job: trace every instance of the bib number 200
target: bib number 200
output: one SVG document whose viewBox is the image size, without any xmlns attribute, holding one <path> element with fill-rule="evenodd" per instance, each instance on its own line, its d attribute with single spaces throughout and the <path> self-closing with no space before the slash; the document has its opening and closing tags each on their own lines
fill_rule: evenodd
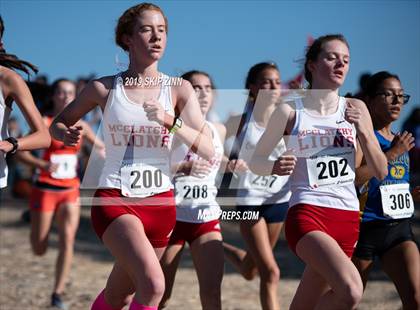
<svg viewBox="0 0 420 310">
<path fill-rule="evenodd" d="M 130 186 L 132 188 L 130 189 L 150 188 L 155 187 L 153 188 L 158 188 L 162 186 L 163 180 L 162 175 L 162 171 L 158 169 L 153 172 L 149 170 L 137 171 L 139 170 L 132 170 L 130 174 L 134 179 Z"/>
</svg>

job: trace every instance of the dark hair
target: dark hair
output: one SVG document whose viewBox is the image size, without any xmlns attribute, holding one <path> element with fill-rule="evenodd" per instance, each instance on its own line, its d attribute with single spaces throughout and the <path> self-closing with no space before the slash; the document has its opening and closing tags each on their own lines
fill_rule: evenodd
<svg viewBox="0 0 420 310">
<path fill-rule="evenodd" d="M 133 29 L 137 21 L 137 17 L 141 16 L 141 13 L 145 11 L 152 10 L 157 11 L 161 13 L 165 21 L 165 29 L 168 33 L 168 22 L 166 17 L 160 7 L 151 3 L 141 3 L 130 8 L 125 11 L 120 17 L 117 25 L 115 31 L 115 38 L 116 44 L 122 48 L 123 50 L 128 51 L 128 47 L 123 41 L 123 35 L 127 35 L 131 36 L 133 32 Z"/>
<path fill-rule="evenodd" d="M 52 116 L 53 110 L 54 112 L 54 106 L 53 97 L 58 88 L 59 84 L 62 82 L 68 82 L 72 83 L 75 87 L 76 89 L 76 85 L 72 80 L 65 78 L 59 78 L 54 81 L 48 88 L 48 95 L 44 102 L 43 103 L 40 109 L 41 114 L 44 115 L 48 115 Z"/>
<path fill-rule="evenodd" d="M 394 74 L 387 72 L 389 71 L 380 71 L 370 76 L 366 84 L 366 94 L 369 98 L 373 98 L 376 94 L 382 85 L 384 81 L 388 79 L 393 78 L 399 81 L 400 81 L 399 76 Z"/>
<path fill-rule="evenodd" d="M 258 78 L 259 74 L 265 70 L 269 69 L 273 69 L 277 71 L 279 71 L 278 67 L 277 66 L 274 62 L 262 62 L 256 64 L 249 69 L 245 83 L 245 88 L 249 90 L 251 84 L 255 84 Z M 250 92 L 249 97 L 256 99 L 253 97 L 257 95 L 255 94 L 251 94 Z"/>
<path fill-rule="evenodd" d="M 20 70 L 24 72 L 28 75 L 30 74 L 30 70 L 31 70 L 36 73 L 38 72 L 38 68 L 32 64 L 26 61 L 19 59 L 16 55 L 8 54 L 4 48 L 0 48 L 0 65 L 6 67 L 10 69 L 15 69 Z M 0 15 L 0 40 L 2 39 L 3 35 L 5 29 L 3 20 Z"/>
<path fill-rule="evenodd" d="M 191 82 L 193 76 L 196 75 L 203 75 L 207 77 L 210 81 L 211 85 L 211 88 L 214 89 L 216 88 L 214 83 L 213 80 L 209 74 L 203 71 L 195 70 L 191 70 L 181 75 L 181 79 L 182 78 L 190 82 Z"/>
<path fill-rule="evenodd" d="M 338 40 L 342 42 L 349 48 L 349 44 L 345 38 L 342 34 L 329 34 L 320 37 L 315 40 L 307 49 L 307 51 L 305 57 L 304 72 L 305 78 L 309 84 L 309 88 L 313 87 L 312 86 L 312 75 L 308 67 L 309 61 L 316 61 L 319 55 L 322 51 L 325 43 L 335 40 Z"/>
<path fill-rule="evenodd" d="M 74 85 L 75 89 L 76 87 L 76 86 L 75 82 L 69 79 L 65 78 L 59 78 L 54 81 L 51 86 L 51 98 L 54 95 L 58 88 L 60 83 L 63 82 L 68 82 Z"/>
</svg>

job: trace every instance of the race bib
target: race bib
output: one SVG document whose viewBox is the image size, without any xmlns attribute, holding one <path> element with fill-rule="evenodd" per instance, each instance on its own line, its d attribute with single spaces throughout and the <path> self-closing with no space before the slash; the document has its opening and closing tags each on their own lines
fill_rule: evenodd
<svg viewBox="0 0 420 310">
<path fill-rule="evenodd" d="M 278 192 L 282 189 L 283 184 L 284 183 L 280 181 L 281 177 L 277 175 L 260 176 L 248 171 L 245 178 L 246 178 L 244 183 L 245 187 L 246 187 L 253 190 L 257 190 L 263 192 L 267 192 L 271 194 L 274 194 Z"/>
<path fill-rule="evenodd" d="M 383 212 L 385 216 L 395 219 L 408 218 L 412 216 L 414 212 L 414 203 L 411 194 L 409 190 L 409 184 L 405 183 L 404 184 L 400 184 L 384 185 L 380 186 L 381 197 Z"/>
<path fill-rule="evenodd" d="M 121 167 L 121 191 L 123 196 L 130 197 L 146 197 L 167 191 L 171 188 L 172 184 L 168 176 L 168 167 L 167 163 L 157 162 L 149 162 L 147 163 L 139 163 L 127 164 Z"/>
<path fill-rule="evenodd" d="M 211 182 L 205 181 L 198 181 L 184 180 L 180 179 L 175 181 L 176 197 L 176 204 L 180 206 L 185 205 L 187 206 L 193 204 L 209 204 L 214 202 L 216 198 L 217 192 L 217 188 Z"/>
<path fill-rule="evenodd" d="M 354 182 L 355 177 L 354 164 L 354 152 L 350 151 L 351 152 L 337 154 L 316 156 L 312 156 L 306 159 L 309 183 L 310 186 L 314 188 L 328 186 L 340 186 L 349 184 Z"/>
<path fill-rule="evenodd" d="M 51 154 L 50 158 L 50 162 L 58 166 L 56 170 L 57 171 L 55 171 L 51 173 L 51 177 L 57 179 L 71 179 L 76 177 L 77 175 L 77 165 L 78 161 L 77 156 L 76 154 Z"/>
</svg>

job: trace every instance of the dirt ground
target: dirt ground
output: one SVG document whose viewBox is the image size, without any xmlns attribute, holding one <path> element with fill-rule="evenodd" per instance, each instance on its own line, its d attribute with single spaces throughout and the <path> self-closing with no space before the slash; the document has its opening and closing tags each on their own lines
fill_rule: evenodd
<svg viewBox="0 0 420 310">
<path fill-rule="evenodd" d="M 37 257 L 32 254 L 29 243 L 29 225 L 20 219 L 21 214 L 27 206 L 27 201 L 12 198 L 6 194 L 2 199 L 0 210 L 0 310 L 26 310 L 47 309 L 53 282 L 53 276 L 55 260 L 57 253 L 57 235 L 54 229 L 51 234 L 49 251 L 42 257 Z M 112 257 L 100 242 L 91 228 L 89 207 L 85 206 L 82 210 L 82 215 L 75 250 L 75 257 L 70 279 L 64 298 L 72 310 L 90 309 L 90 305 L 97 294 L 104 286 L 112 265 Z M 223 308 L 229 310 L 243 309 L 247 310 L 260 309 L 258 292 L 259 288 L 259 279 L 247 282 L 226 263 L 222 289 L 222 298 Z M 173 295 L 169 305 L 168 309 L 200 309 L 198 289 L 198 284 L 190 255 L 185 250 L 182 262 L 176 278 Z M 359 309 L 369 309 L 392 310 L 401 308 L 399 297 L 392 283 L 380 269 L 378 264 L 371 274 L 371 278 Z M 281 301 L 282 309 L 288 309 L 303 270 L 303 265 L 288 249 L 283 237 L 275 247 L 275 254 L 281 270 L 281 279 L 278 295 Z M 233 222 L 224 222 L 222 226 L 225 240 L 242 247 L 244 246 L 237 223 Z M 418 240 L 420 233 L 420 215 L 418 211 L 414 224 L 415 233 Z"/>
</svg>

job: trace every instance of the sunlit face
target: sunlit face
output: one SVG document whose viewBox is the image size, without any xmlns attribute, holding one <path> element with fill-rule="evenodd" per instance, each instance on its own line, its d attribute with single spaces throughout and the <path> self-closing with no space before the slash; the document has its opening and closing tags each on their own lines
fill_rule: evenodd
<svg viewBox="0 0 420 310">
<path fill-rule="evenodd" d="M 75 99 L 76 92 L 76 88 L 74 84 L 68 81 L 63 81 L 58 84 L 58 85 L 54 93 L 52 98 L 53 100 L 55 109 L 59 111 L 63 110 L 67 105 Z"/>
<path fill-rule="evenodd" d="M 129 49 L 130 54 L 132 53 L 138 56 L 142 59 L 159 60 L 162 56 L 166 47 L 167 37 L 165 19 L 159 11 L 153 10 L 147 10 L 142 12 L 140 16 L 137 18 L 137 22 L 134 28 L 132 36 L 125 35 L 124 38 L 125 42 Z"/>
<path fill-rule="evenodd" d="M 265 99 L 264 102 L 278 102 L 281 95 L 281 83 L 279 71 L 273 68 L 269 68 L 262 71 L 258 76 L 255 82 L 250 85 L 250 91 L 255 97 L 257 93 L 259 97 Z"/>
<path fill-rule="evenodd" d="M 385 123 L 389 123 L 394 121 L 398 119 L 400 115 L 403 105 L 403 100 L 402 96 L 404 93 L 400 81 L 394 78 L 389 78 L 384 80 L 381 86 L 377 91 L 375 96 L 369 100 L 369 104 L 370 110 L 372 114 L 372 118 L 380 121 Z"/>
<path fill-rule="evenodd" d="M 196 74 L 191 77 L 190 81 L 196 93 L 200 106 L 201 111 L 203 115 L 206 115 L 210 109 L 213 103 L 214 94 L 213 93 L 212 85 L 210 79 L 206 76 L 202 74 Z"/>
<path fill-rule="evenodd" d="M 323 49 L 319 55 L 317 60 L 308 64 L 310 72 L 312 73 L 312 84 L 321 89 L 334 89 L 338 88 L 343 84 L 349 69 L 349 60 L 350 62 L 349 50 L 346 44 L 339 40 L 333 40 L 325 43 L 324 42 Z"/>
</svg>

